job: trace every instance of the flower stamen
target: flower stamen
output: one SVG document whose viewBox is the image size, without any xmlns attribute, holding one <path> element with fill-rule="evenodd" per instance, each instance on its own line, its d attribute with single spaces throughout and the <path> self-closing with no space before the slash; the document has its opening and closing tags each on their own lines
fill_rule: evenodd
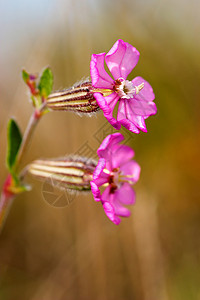
<svg viewBox="0 0 200 300">
<path fill-rule="evenodd" d="M 139 94 L 139 93 L 144 87 L 144 83 L 139 84 L 141 85 L 135 86 L 135 93 L 138 94 Z"/>
<path fill-rule="evenodd" d="M 122 79 L 124 78 L 120 78 L 115 81 L 113 90 L 120 96 L 120 98 L 124 99 L 128 99 L 132 98 L 140 92 L 144 87 L 144 83 L 139 84 L 141 85 L 135 86 L 134 86 L 132 82 L 128 80 Z"/>
<path fill-rule="evenodd" d="M 104 168 L 103 171 L 105 174 L 110 174 L 110 171 L 108 169 Z"/>
<path fill-rule="evenodd" d="M 101 186 L 104 187 L 108 187 L 109 185 L 109 183 L 105 183 Z"/>
</svg>

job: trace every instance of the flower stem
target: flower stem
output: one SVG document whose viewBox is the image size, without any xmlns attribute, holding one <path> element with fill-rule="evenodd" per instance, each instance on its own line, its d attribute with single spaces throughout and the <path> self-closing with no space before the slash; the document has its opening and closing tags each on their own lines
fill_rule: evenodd
<svg viewBox="0 0 200 300">
<path fill-rule="evenodd" d="M 10 208 L 12 204 L 14 197 L 12 196 L 10 196 L 4 192 L 2 192 L 0 199 L 0 232 L 1 232 L 5 222 L 7 216 L 10 210 Z"/>
<path fill-rule="evenodd" d="M 24 134 L 17 157 L 15 167 L 16 172 L 19 169 L 21 161 L 24 155 L 27 150 L 28 146 L 33 135 L 35 129 L 42 115 L 42 111 L 44 110 L 45 106 L 44 104 L 40 109 L 35 109 L 32 115 L 31 116 Z"/>
<path fill-rule="evenodd" d="M 25 154 L 32 137 L 35 129 L 40 119 L 43 114 L 42 112 L 44 111 L 46 103 L 45 103 L 38 109 L 36 108 L 31 116 L 24 134 L 19 150 L 16 160 L 14 170 L 18 175 L 20 165 Z M 5 181 L 2 192 L 0 198 L 0 232 L 1 232 L 7 216 L 8 216 L 9 211 L 14 199 L 17 194 L 11 193 L 9 191 L 8 179 L 10 175 L 9 175 Z"/>
</svg>

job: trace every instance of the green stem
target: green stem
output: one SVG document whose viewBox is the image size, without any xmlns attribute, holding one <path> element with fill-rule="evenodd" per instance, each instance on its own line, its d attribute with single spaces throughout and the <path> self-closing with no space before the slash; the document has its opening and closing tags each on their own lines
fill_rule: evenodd
<svg viewBox="0 0 200 300">
<path fill-rule="evenodd" d="M 17 157 L 15 167 L 16 172 L 19 168 L 23 157 L 27 150 L 28 146 L 29 145 L 35 129 L 42 115 L 42 111 L 44 110 L 46 103 L 39 109 L 35 109 L 35 110 L 30 118 L 30 119 L 24 134 Z"/>
<path fill-rule="evenodd" d="M 29 145 L 35 129 L 40 119 L 43 114 L 42 113 L 45 108 L 45 102 L 39 109 L 35 109 L 29 121 L 23 137 L 17 157 L 15 165 L 15 172 L 17 173 L 19 172 L 19 168 L 25 153 L 26 153 L 28 146 Z M 9 174 L 7 178 L 5 181 L 3 188 L 3 190 L 0 197 L 0 231 L 1 231 L 5 222 L 6 218 L 7 217 L 11 206 L 14 199 L 17 194 L 13 193 L 9 191 L 9 181 L 8 179 L 10 175 Z"/>
<path fill-rule="evenodd" d="M 10 210 L 10 208 L 14 199 L 14 196 L 9 195 L 4 192 L 2 192 L 0 200 L 0 232 L 2 231 L 6 218 Z"/>
</svg>

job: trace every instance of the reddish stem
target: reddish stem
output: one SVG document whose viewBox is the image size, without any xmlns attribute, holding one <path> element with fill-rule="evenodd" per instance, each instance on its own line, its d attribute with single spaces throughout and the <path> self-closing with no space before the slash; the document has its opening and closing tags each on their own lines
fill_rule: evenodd
<svg viewBox="0 0 200 300">
<path fill-rule="evenodd" d="M 8 214 L 12 203 L 15 196 L 14 194 L 9 191 L 9 187 L 11 186 L 12 182 L 12 178 L 10 174 L 9 174 L 4 184 L 3 189 L 0 200 L 0 233 L 2 229 L 5 222 L 6 218 Z"/>
</svg>

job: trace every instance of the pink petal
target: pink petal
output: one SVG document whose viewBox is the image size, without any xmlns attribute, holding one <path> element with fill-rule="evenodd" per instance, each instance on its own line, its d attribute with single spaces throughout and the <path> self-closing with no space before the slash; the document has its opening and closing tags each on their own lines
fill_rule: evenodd
<svg viewBox="0 0 200 300">
<path fill-rule="evenodd" d="M 110 196 L 113 194 L 110 194 L 110 186 L 106 187 L 106 188 L 102 194 L 102 202 L 105 202 L 103 201 L 108 202 L 110 201 Z"/>
<path fill-rule="evenodd" d="M 120 121 L 126 119 L 126 112 L 125 101 L 124 99 L 120 99 L 119 104 L 117 116 L 117 121 Z"/>
<path fill-rule="evenodd" d="M 156 114 L 157 110 L 155 103 L 150 101 L 148 102 L 144 100 L 130 99 L 128 104 L 131 108 L 135 115 L 141 115 L 139 116 L 150 117 L 148 116 L 152 115 Z"/>
<path fill-rule="evenodd" d="M 118 122 L 117 121 L 114 117 L 110 117 L 109 115 L 104 115 L 108 121 L 116 130 L 120 130 L 121 126 L 122 125 Z"/>
<path fill-rule="evenodd" d="M 135 97 L 137 100 L 152 101 L 155 99 L 155 96 L 152 88 L 150 84 L 145 80 L 141 77 L 137 77 L 133 79 L 132 82 L 135 85 L 133 86 L 137 86 L 143 83 L 144 83 L 144 88 L 138 93 L 140 94 L 135 95 Z"/>
<path fill-rule="evenodd" d="M 130 212 L 126 207 L 122 206 L 120 202 L 117 200 L 117 196 L 116 193 L 114 194 L 113 195 L 114 200 L 111 203 L 114 209 L 115 213 L 115 215 L 125 217 L 129 217 L 131 213 Z"/>
<path fill-rule="evenodd" d="M 120 100 L 118 110 L 117 120 L 119 121 L 125 119 L 126 119 L 126 114 L 125 101 L 127 100 L 121 99 Z"/>
<path fill-rule="evenodd" d="M 134 155 L 134 153 L 133 149 L 128 146 L 124 145 L 116 145 L 112 150 L 112 157 L 111 155 L 112 163 L 112 169 L 117 168 L 121 166 L 131 160 Z"/>
<path fill-rule="evenodd" d="M 99 186 L 103 185 L 104 183 L 108 182 L 108 179 L 109 175 L 104 173 L 103 170 L 105 167 L 106 162 L 104 158 L 100 158 L 93 174 L 93 180 L 90 182 L 91 188 L 95 201 L 100 201 L 101 199 L 101 193 L 99 189 Z"/>
<path fill-rule="evenodd" d="M 100 93 L 94 93 L 94 96 L 97 101 L 98 104 L 101 109 L 103 110 L 104 114 L 112 116 L 113 111 L 115 106 L 117 103 L 119 99 L 119 98 L 118 94 L 114 92 L 114 93 L 111 94 L 105 97 Z"/>
<path fill-rule="evenodd" d="M 93 174 L 93 180 L 94 180 L 98 179 L 102 172 L 105 167 L 106 163 L 106 160 L 104 158 L 100 158 Z"/>
<path fill-rule="evenodd" d="M 125 103 L 126 111 L 126 115 L 127 119 L 133 123 L 134 123 L 135 126 L 144 132 L 148 132 L 147 131 L 145 123 L 144 118 L 143 116 L 139 116 L 135 114 L 128 102 Z"/>
<path fill-rule="evenodd" d="M 144 117 L 142 116 L 133 115 L 135 116 L 132 118 L 133 122 L 141 131 L 146 132 L 147 132 L 146 123 L 145 125 Z"/>
<path fill-rule="evenodd" d="M 95 181 L 91 181 L 90 183 L 91 187 L 91 190 L 93 194 L 95 202 L 96 201 L 101 201 L 101 195 L 100 191 L 98 187 L 94 182 Z"/>
<path fill-rule="evenodd" d="M 104 202 L 103 205 L 104 210 L 107 216 L 114 224 L 119 225 L 121 221 L 119 217 L 116 216 L 115 213 L 113 206 L 108 202 Z"/>
<path fill-rule="evenodd" d="M 126 110 L 125 102 L 126 100 L 121 99 L 119 105 L 117 119 L 118 122 L 126 128 L 132 132 L 136 133 L 137 135 L 140 132 L 137 127 L 133 124 L 133 122 L 127 119 Z"/>
<path fill-rule="evenodd" d="M 131 181 L 134 183 L 138 181 L 139 179 L 141 169 L 139 165 L 133 160 L 130 161 L 121 166 L 120 169 L 124 175 L 127 175 L 132 176 L 127 179 Z"/>
<path fill-rule="evenodd" d="M 105 99 L 107 103 L 107 105 L 109 105 L 111 109 L 112 112 L 119 99 L 119 95 L 118 94 L 114 92 L 114 93 L 111 94 L 105 97 Z"/>
<path fill-rule="evenodd" d="M 120 120 L 119 123 L 130 131 L 134 133 L 139 134 L 140 132 L 140 130 L 130 121 L 126 119 L 122 119 L 124 120 Z"/>
<path fill-rule="evenodd" d="M 103 184 L 108 183 L 109 179 L 109 174 L 105 174 L 103 171 L 101 175 L 98 179 L 92 181 L 97 185 L 95 186 L 99 187 L 103 185 Z"/>
<path fill-rule="evenodd" d="M 116 197 L 118 200 L 120 202 L 126 205 L 134 204 L 135 202 L 135 193 L 133 189 L 129 183 L 124 183 L 116 192 Z"/>
<path fill-rule="evenodd" d="M 100 53 L 102 54 L 93 54 L 91 59 L 90 66 L 90 72 L 92 81 L 92 85 L 97 88 L 105 88 L 112 89 L 113 87 L 113 79 L 109 76 L 105 70 L 104 65 L 104 61 L 105 53 Z"/>
<path fill-rule="evenodd" d="M 117 216 L 125 217 L 129 217 L 131 214 L 130 210 L 125 207 L 121 206 L 115 206 L 115 212 Z"/>
<path fill-rule="evenodd" d="M 119 97 L 116 93 L 112 93 L 111 95 L 104 97 L 103 96 L 101 93 L 94 93 L 94 96 L 97 101 L 97 102 L 99 106 L 102 110 L 104 114 L 105 117 L 108 121 L 115 129 L 119 130 L 121 126 L 113 116 L 112 117 L 113 110 L 115 106 L 118 101 Z"/>
<path fill-rule="evenodd" d="M 107 65 L 115 80 L 121 77 L 125 79 L 126 79 L 128 75 L 133 69 L 136 65 L 139 59 L 139 55 L 140 55 L 136 48 L 122 40 L 118 40 L 107 54 L 105 58 Z"/>
<path fill-rule="evenodd" d="M 107 158 L 107 156 L 110 160 L 110 147 L 116 144 L 121 142 L 124 138 L 122 134 L 120 133 L 115 133 L 110 135 L 109 135 L 105 138 L 97 151 L 98 156 L 102 158 Z"/>
<path fill-rule="evenodd" d="M 121 126 L 119 125 L 117 121 L 113 116 L 113 111 L 116 105 L 119 100 L 119 97 L 117 93 L 114 93 L 110 95 L 105 97 L 105 99 L 110 108 L 110 113 L 108 114 L 105 113 L 104 115 L 110 123 L 115 129 L 120 129 Z M 115 97 L 113 97 L 113 94 L 115 94 Z M 98 104 L 98 101 L 97 102 Z"/>
<path fill-rule="evenodd" d="M 102 172 L 98 175 L 100 176 L 92 181 L 99 187 L 103 185 L 104 184 L 109 182 L 109 177 L 110 175 L 106 173 L 102 170 Z M 109 166 L 106 164 L 105 168 L 108 170 L 110 170 Z"/>
<path fill-rule="evenodd" d="M 130 212 L 127 208 L 123 207 L 118 197 L 118 194 L 116 192 L 112 193 L 110 193 L 110 187 L 107 187 L 105 191 L 104 191 L 102 195 L 102 199 L 103 203 L 105 202 L 109 202 L 112 206 L 112 218 L 115 214 L 115 216 L 121 216 L 126 217 L 130 216 Z"/>
<path fill-rule="evenodd" d="M 104 114 L 109 115 L 111 113 L 111 109 L 109 105 L 107 104 L 106 97 L 102 97 L 104 96 L 100 93 L 95 93 L 93 94 L 95 98 L 96 99 L 99 106 L 102 110 Z M 115 93 L 111 94 L 114 100 L 115 95 L 113 94 Z"/>
</svg>

